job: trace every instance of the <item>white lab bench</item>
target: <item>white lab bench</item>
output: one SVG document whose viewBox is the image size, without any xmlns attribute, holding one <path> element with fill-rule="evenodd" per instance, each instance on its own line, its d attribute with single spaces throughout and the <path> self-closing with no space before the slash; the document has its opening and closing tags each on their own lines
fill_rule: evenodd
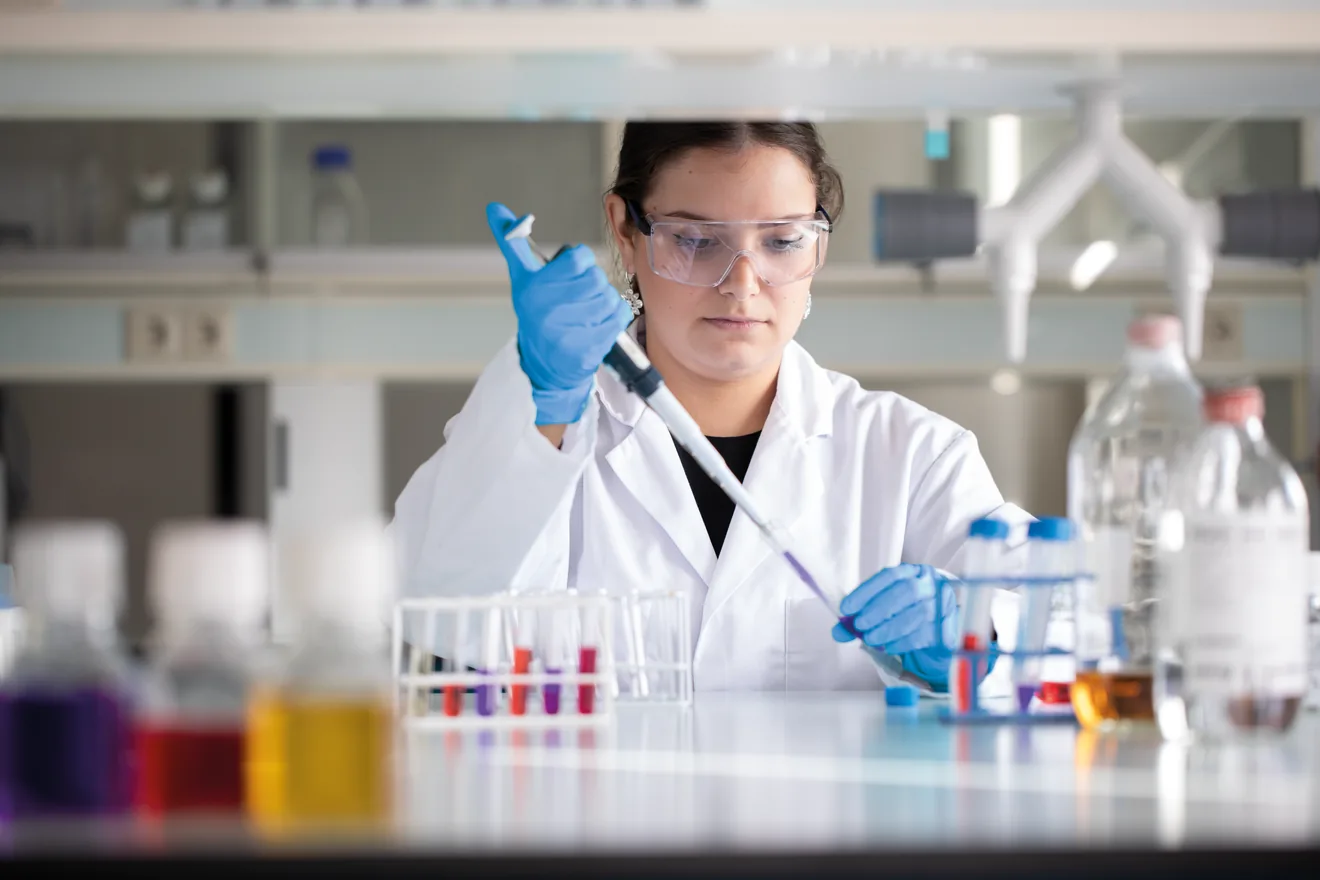
<svg viewBox="0 0 1320 880">
<path fill-rule="evenodd" d="M 1001 874 L 1023 876 L 1153 876 L 1194 871 L 1201 876 L 1285 875 L 1290 867 L 1313 877 L 1320 832 L 1320 717 L 1306 713 L 1287 740 L 1247 746 L 1188 749 L 1162 743 L 1154 729 L 1116 736 L 1090 734 L 1070 725 L 950 727 L 935 719 L 935 700 L 907 710 L 886 709 L 879 694 L 699 694 L 691 707 L 619 704 L 614 722 L 600 729 L 517 731 L 409 731 L 401 734 L 398 816 L 390 834 L 370 836 L 340 835 L 265 844 L 238 830 L 161 829 L 154 833 L 17 836 L 13 854 L 19 858 L 96 858 L 98 873 L 119 866 L 142 874 L 226 862 L 245 875 L 280 872 L 324 876 L 480 875 L 663 876 L 799 876 L 842 871 L 915 876 Z"/>
</svg>

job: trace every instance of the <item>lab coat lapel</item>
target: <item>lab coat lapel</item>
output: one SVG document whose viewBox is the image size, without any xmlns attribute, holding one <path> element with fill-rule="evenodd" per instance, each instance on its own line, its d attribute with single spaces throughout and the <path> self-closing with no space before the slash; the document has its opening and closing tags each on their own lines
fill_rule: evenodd
<svg viewBox="0 0 1320 880">
<path fill-rule="evenodd" d="M 776 397 L 743 484 L 780 529 L 790 530 L 825 489 L 812 446 L 817 438 L 831 434 L 834 394 L 825 371 L 795 342 L 785 350 L 776 391 Z M 773 552 L 751 519 L 738 509 L 734 515 L 710 584 L 703 623 L 708 623 L 740 588 L 752 581 L 754 572 Z"/>
<path fill-rule="evenodd" d="M 716 565 L 715 554 L 672 438 L 662 421 L 639 398 L 629 393 L 616 378 L 603 371 L 598 377 L 601 400 L 607 412 L 615 421 L 614 427 L 626 433 L 605 455 L 605 460 L 624 486 L 663 530 L 680 551 L 704 583 L 709 585 Z"/>
</svg>

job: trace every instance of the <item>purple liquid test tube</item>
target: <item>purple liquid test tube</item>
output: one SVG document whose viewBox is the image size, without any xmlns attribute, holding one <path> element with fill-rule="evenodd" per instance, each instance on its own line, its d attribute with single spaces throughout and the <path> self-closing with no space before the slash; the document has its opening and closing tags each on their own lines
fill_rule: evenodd
<svg viewBox="0 0 1320 880">
<path fill-rule="evenodd" d="M 492 685 L 485 684 L 476 686 L 476 706 L 478 714 L 482 716 L 491 716 L 494 712 L 494 688 Z M 481 674 L 485 675 L 489 673 L 485 670 L 481 670 Z"/>
<path fill-rule="evenodd" d="M 545 713 L 551 715 L 558 715 L 560 706 L 561 685 L 548 683 L 543 686 L 542 690 L 543 704 Z M 562 669 L 546 667 L 546 673 L 552 675 L 556 675 L 560 673 Z"/>
</svg>

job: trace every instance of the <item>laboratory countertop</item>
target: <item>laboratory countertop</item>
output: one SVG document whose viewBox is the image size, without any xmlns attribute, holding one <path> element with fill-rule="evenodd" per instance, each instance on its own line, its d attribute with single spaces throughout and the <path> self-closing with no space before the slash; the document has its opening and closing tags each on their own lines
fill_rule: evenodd
<svg viewBox="0 0 1320 880">
<path fill-rule="evenodd" d="M 97 872 L 150 855 L 176 870 L 189 860 L 250 860 L 247 870 L 368 875 L 431 873 L 446 865 L 452 872 L 514 876 L 548 873 L 581 876 L 773 876 L 843 870 L 926 876 L 1005 873 L 1014 876 L 1164 875 L 1178 869 L 1216 876 L 1255 874 L 1313 876 L 1320 847 L 1320 716 L 1307 712 L 1286 739 L 1246 745 L 1190 748 L 1162 743 L 1153 728 L 1115 735 L 1086 733 L 1071 725 L 958 727 L 940 723 L 933 700 L 912 709 L 887 708 L 877 694 L 699 694 L 691 707 L 617 704 L 614 721 L 602 728 L 522 731 L 407 731 L 401 734 L 397 815 L 390 832 L 261 842 L 255 835 L 189 828 L 158 829 L 150 836 L 13 835 L 11 855 L 17 858 L 99 858 Z"/>
</svg>

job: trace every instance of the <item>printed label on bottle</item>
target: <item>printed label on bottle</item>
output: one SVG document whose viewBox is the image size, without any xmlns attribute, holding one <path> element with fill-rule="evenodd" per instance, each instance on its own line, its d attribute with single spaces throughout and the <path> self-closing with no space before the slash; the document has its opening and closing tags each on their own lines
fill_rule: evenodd
<svg viewBox="0 0 1320 880">
<path fill-rule="evenodd" d="M 1187 593 L 1182 604 L 1187 689 L 1220 696 L 1298 696 L 1305 692 L 1307 672 L 1306 572 L 1309 537 L 1305 517 L 1272 514 L 1201 515 L 1186 518 Z"/>
<path fill-rule="evenodd" d="M 1133 539 L 1131 529 L 1112 526 L 1103 526 L 1095 528 L 1093 536 L 1087 545 L 1087 570 L 1094 575 L 1097 592 L 1106 609 L 1127 603 L 1131 594 Z"/>
</svg>

